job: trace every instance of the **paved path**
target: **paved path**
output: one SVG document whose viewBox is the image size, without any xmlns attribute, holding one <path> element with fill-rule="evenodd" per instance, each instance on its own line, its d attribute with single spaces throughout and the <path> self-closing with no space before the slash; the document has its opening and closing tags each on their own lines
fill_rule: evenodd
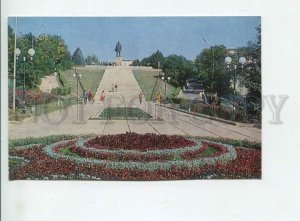
<svg viewBox="0 0 300 221">
<path fill-rule="evenodd" d="M 98 88 L 95 99 L 95 103 L 92 104 L 80 105 L 79 109 L 82 117 L 81 123 L 75 123 L 77 120 L 77 104 L 68 108 L 61 113 L 57 111 L 22 123 L 9 123 L 9 134 L 10 138 L 34 136 L 44 136 L 52 134 L 111 134 L 124 133 L 128 131 L 139 133 L 176 134 L 184 135 L 222 137 L 236 139 L 245 139 L 253 141 L 261 141 L 261 130 L 256 128 L 245 126 L 235 126 L 201 117 L 191 115 L 159 106 L 154 105 L 152 102 L 144 102 L 139 105 L 138 98 L 138 94 L 141 90 L 132 73 L 131 69 L 127 67 L 114 67 L 106 70 Z M 112 107 L 119 106 L 138 107 L 152 115 L 154 117 L 163 119 L 162 121 L 154 120 L 145 121 L 133 120 L 89 120 L 90 117 L 94 116 L 106 107 Z M 108 97 L 104 103 L 99 102 L 100 93 L 103 89 Z M 111 85 L 116 83 L 118 86 L 118 92 L 111 92 Z"/>
</svg>

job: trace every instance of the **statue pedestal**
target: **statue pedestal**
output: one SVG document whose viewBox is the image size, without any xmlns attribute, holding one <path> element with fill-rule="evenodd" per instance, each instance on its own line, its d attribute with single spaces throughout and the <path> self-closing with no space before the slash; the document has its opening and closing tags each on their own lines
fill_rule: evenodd
<svg viewBox="0 0 300 221">
<path fill-rule="evenodd" d="M 122 66 L 122 57 L 116 57 L 115 62 L 116 66 Z"/>
</svg>

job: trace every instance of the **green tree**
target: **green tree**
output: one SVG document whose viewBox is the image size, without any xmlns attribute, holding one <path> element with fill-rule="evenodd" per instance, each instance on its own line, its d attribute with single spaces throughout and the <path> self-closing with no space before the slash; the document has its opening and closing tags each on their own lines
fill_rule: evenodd
<svg viewBox="0 0 300 221">
<path fill-rule="evenodd" d="M 165 73 L 173 79 L 172 83 L 178 86 L 183 86 L 188 78 L 195 76 L 196 72 L 196 68 L 193 62 L 188 60 L 183 56 L 174 55 L 170 55 L 164 59 L 164 62 L 162 68 L 163 72 Z"/>
<path fill-rule="evenodd" d="M 227 49 L 222 44 L 218 46 L 213 46 L 208 49 L 203 49 L 203 51 L 196 57 L 195 62 L 198 72 L 199 77 L 202 79 L 205 89 L 210 92 L 215 93 L 219 96 L 226 94 L 230 91 L 230 81 L 232 78 L 232 73 L 226 70 L 224 62 L 224 58 L 226 57 L 227 53 Z"/>
<path fill-rule="evenodd" d="M 140 64 L 140 63 L 139 59 L 137 59 L 132 62 L 132 66 L 139 66 Z"/>
<path fill-rule="evenodd" d="M 37 87 L 40 83 L 43 76 L 51 74 L 55 71 L 59 72 L 60 70 L 64 70 L 72 68 L 73 64 L 70 53 L 67 46 L 64 41 L 60 36 L 56 35 L 51 35 L 43 34 L 38 37 L 36 37 L 31 33 L 20 36 L 17 37 L 17 43 L 16 47 L 20 49 L 21 53 L 18 58 L 16 72 L 16 80 L 17 86 L 23 85 L 24 75 L 25 71 L 25 81 L 26 87 L 33 88 Z M 8 25 L 8 58 L 9 76 L 13 76 L 14 50 L 14 33 L 12 28 Z M 34 48 L 36 52 L 32 59 L 28 53 L 28 49 Z M 22 61 L 25 56 L 26 62 Z"/>
<path fill-rule="evenodd" d="M 14 32 L 11 26 L 9 24 L 8 29 L 8 73 L 10 78 L 12 79 L 13 77 L 14 60 L 14 46 L 15 48 L 14 43 L 15 45 L 14 40 Z"/>
<path fill-rule="evenodd" d="M 87 56 L 87 58 L 85 59 L 85 63 L 88 65 L 99 65 L 100 63 L 98 57 L 95 55 L 91 55 Z"/>
<path fill-rule="evenodd" d="M 72 59 L 75 65 L 82 66 L 86 65 L 85 64 L 85 62 L 83 54 L 80 48 L 78 47 L 75 51 L 73 55 Z"/>
<path fill-rule="evenodd" d="M 261 98 L 261 25 L 256 28 L 257 32 L 258 30 L 257 41 L 253 42 L 254 41 L 248 42 L 248 43 L 246 47 L 242 47 L 237 50 L 244 55 L 247 59 L 247 63 L 244 66 L 244 68 L 240 77 L 239 78 L 240 82 L 247 88 L 248 88 L 248 94 L 259 99 Z"/>
<path fill-rule="evenodd" d="M 146 66 L 152 66 L 150 67 L 155 68 L 157 69 L 159 65 L 161 67 L 162 66 L 164 61 L 164 57 L 162 53 L 158 50 L 150 56 L 146 58 L 145 58 L 141 61 L 141 65 Z"/>
<path fill-rule="evenodd" d="M 55 71 L 57 71 L 69 69 L 73 66 L 68 49 L 68 48 L 64 41 L 60 36 L 56 35 L 51 35 L 41 34 L 37 39 L 36 50 L 36 54 L 34 60 L 33 59 L 36 69 L 43 72 L 42 75 L 47 75 L 52 73 Z"/>
</svg>

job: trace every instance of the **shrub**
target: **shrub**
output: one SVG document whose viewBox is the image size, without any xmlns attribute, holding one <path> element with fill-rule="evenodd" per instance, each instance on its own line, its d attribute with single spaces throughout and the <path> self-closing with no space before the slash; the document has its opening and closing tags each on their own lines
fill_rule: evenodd
<svg viewBox="0 0 300 221">
<path fill-rule="evenodd" d="M 221 106 L 206 104 L 200 102 L 188 100 L 181 99 L 180 102 L 180 108 L 186 110 L 190 110 L 196 113 L 199 113 L 212 116 L 218 117 L 223 119 L 230 120 L 232 119 L 232 110 Z M 245 121 L 246 120 L 244 112 L 242 111 L 237 110 L 235 113 L 235 120 L 241 122 Z"/>
<path fill-rule="evenodd" d="M 174 97 L 170 99 L 172 103 L 176 104 L 180 104 L 181 100 L 182 99 Z"/>
<path fill-rule="evenodd" d="M 56 95 L 47 93 L 42 91 L 38 89 L 35 89 L 33 90 L 30 89 L 25 91 L 25 101 L 26 105 L 31 105 L 36 104 L 47 103 L 55 100 L 56 99 Z M 16 89 L 16 105 L 17 107 L 21 107 L 23 104 L 23 90 L 18 89 L 17 91 Z M 9 94 L 9 100 L 12 101 L 12 90 Z M 11 104 L 10 105 L 11 107 Z"/>
<path fill-rule="evenodd" d="M 69 95 L 71 92 L 71 87 L 69 86 L 62 86 L 64 87 L 60 87 L 52 89 L 51 94 L 53 94 L 55 96 L 59 95 L 64 96 Z"/>
</svg>

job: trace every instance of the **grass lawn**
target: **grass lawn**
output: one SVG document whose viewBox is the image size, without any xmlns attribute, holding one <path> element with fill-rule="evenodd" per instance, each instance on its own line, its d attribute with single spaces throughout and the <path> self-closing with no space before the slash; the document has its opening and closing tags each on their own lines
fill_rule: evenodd
<svg viewBox="0 0 300 221">
<path fill-rule="evenodd" d="M 96 92 L 105 70 L 100 68 L 93 68 L 77 67 L 77 72 L 82 75 L 81 82 L 85 90 L 91 90 L 94 96 Z M 64 78 L 68 85 L 71 86 L 71 94 L 76 95 L 77 91 L 77 81 L 73 79 L 74 70 L 68 70 L 61 73 L 62 78 Z M 83 94 L 83 92 L 80 86 L 79 87 L 79 95 Z"/>
<path fill-rule="evenodd" d="M 39 116 L 44 113 L 48 113 L 56 111 L 61 109 L 62 108 L 68 108 L 66 107 L 71 106 L 77 104 L 76 98 L 74 99 L 69 99 L 61 100 L 60 102 L 56 101 L 51 102 L 49 103 L 41 104 L 37 105 L 36 110 L 36 115 Z"/>
<path fill-rule="evenodd" d="M 105 108 L 101 113 L 99 117 L 101 119 L 151 119 L 152 117 L 152 116 L 138 108 Z"/>
<path fill-rule="evenodd" d="M 154 99 L 158 92 L 160 92 L 164 99 L 165 95 L 165 85 L 163 81 L 159 80 L 157 81 L 160 71 L 156 71 L 138 70 L 133 70 L 133 73 L 139 85 L 140 86 L 147 101 L 150 101 Z M 176 89 L 173 85 L 167 84 L 167 95 L 175 94 Z"/>
</svg>

